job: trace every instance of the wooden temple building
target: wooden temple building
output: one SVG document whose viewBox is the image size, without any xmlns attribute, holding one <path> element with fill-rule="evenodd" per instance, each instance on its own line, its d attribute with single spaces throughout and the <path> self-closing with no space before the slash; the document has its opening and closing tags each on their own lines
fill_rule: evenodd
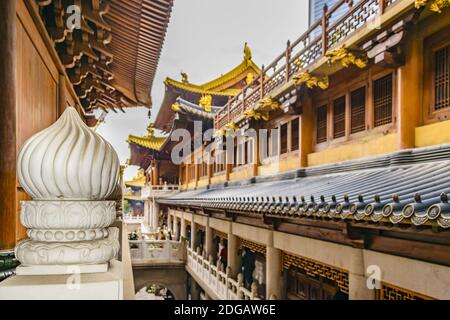
<svg viewBox="0 0 450 320">
<path fill-rule="evenodd" d="M 53 124 L 68 106 L 74 106 L 87 125 L 92 127 L 97 125 L 93 110 L 101 109 L 105 112 L 125 112 L 127 108 L 138 106 L 151 107 L 151 89 L 170 17 L 173 0 L 135 0 L 129 1 L 111 0 L 1 0 L 0 5 L 0 116 L 2 123 L 0 137 L 0 151 L 2 163 L 0 170 L 0 188 L 2 192 L 0 199 L 0 250 L 13 250 L 17 241 L 26 237 L 25 229 L 19 222 L 19 201 L 30 199 L 17 180 L 16 171 L 17 154 L 24 141 L 37 132 Z"/>
<path fill-rule="evenodd" d="M 220 276 L 213 282 L 203 275 L 212 272 L 240 280 L 240 249 L 248 248 L 258 263 L 253 274 L 253 284 L 241 293 L 247 298 L 278 299 L 449 299 L 450 267 L 450 217 L 448 169 L 450 165 L 450 10 L 446 1 L 389 0 L 339 1 L 331 7 L 324 7 L 323 16 L 295 41 L 287 43 L 286 49 L 271 63 L 260 69 L 253 65 L 247 45 L 243 63 L 232 71 L 204 85 L 193 85 L 184 73 L 181 82 L 167 78 L 165 96 L 154 126 L 169 135 L 163 138 L 130 136 L 131 163 L 144 169 L 150 184 L 177 183 L 182 191 L 156 199 L 160 209 L 168 213 L 167 225 L 178 238 L 190 236 L 187 265 L 193 297 L 200 291 L 214 300 L 229 297 Z M 195 119 L 203 124 L 203 132 L 210 128 L 216 129 L 216 138 L 192 147 L 182 164 L 165 166 L 176 143 L 169 137 L 175 128 L 185 128 L 193 135 Z M 218 271 L 223 265 L 217 264 L 217 240 L 227 242 L 227 261 L 224 273 Z M 267 134 L 251 136 L 242 135 L 247 129 L 266 130 Z M 223 152 L 223 145 L 234 140 L 232 151 Z M 269 152 L 261 152 L 261 139 L 266 139 Z M 187 161 L 195 158 L 205 161 Z"/>
</svg>

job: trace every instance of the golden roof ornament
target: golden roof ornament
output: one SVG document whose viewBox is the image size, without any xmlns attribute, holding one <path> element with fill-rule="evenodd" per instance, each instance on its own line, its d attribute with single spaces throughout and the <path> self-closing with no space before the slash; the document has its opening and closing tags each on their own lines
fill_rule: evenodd
<svg viewBox="0 0 450 320">
<path fill-rule="evenodd" d="M 337 49 L 331 50 L 326 53 L 326 57 L 328 58 L 328 63 L 340 62 L 342 66 L 346 68 L 353 64 L 362 69 L 366 67 L 368 62 L 367 55 L 363 54 L 356 55 L 344 46 Z"/>
<path fill-rule="evenodd" d="M 294 80 L 296 85 L 298 86 L 305 85 L 309 88 L 311 89 L 315 87 L 319 87 L 320 89 L 325 90 L 329 87 L 329 81 L 327 76 L 320 78 L 313 76 L 307 72 L 303 72 L 301 73 L 293 76 L 293 80 Z"/>
<path fill-rule="evenodd" d="M 430 11 L 436 12 L 438 13 L 442 13 L 442 10 L 448 7 L 450 7 L 450 0 L 435 0 L 431 3 L 430 7 Z M 427 5 L 430 1 L 428 0 L 416 0 L 415 3 L 415 7 L 418 9 Z"/>
<path fill-rule="evenodd" d="M 199 105 L 207 112 L 211 112 L 212 100 L 212 96 L 209 94 L 205 94 L 203 95 L 202 95 L 199 101 Z"/>
<path fill-rule="evenodd" d="M 180 105 L 178 103 L 174 103 L 174 105 L 173 103 L 171 107 L 172 111 L 174 111 L 176 113 L 180 111 L 181 109 Z"/>
<path fill-rule="evenodd" d="M 250 49 L 247 43 L 248 42 L 245 42 L 244 49 L 244 61 L 250 62 L 252 58 L 252 54 Z"/>
<path fill-rule="evenodd" d="M 145 174 L 143 170 L 141 169 L 139 169 L 135 178 L 135 180 L 145 177 Z"/>
<path fill-rule="evenodd" d="M 259 111 L 252 109 L 244 112 L 244 115 L 246 119 L 262 120 L 267 121 L 269 120 L 269 111 Z"/>
<path fill-rule="evenodd" d="M 186 73 L 182 71 L 183 72 L 180 72 L 182 79 L 182 83 L 187 84 L 189 83 L 188 77 L 187 73 Z"/>
<path fill-rule="evenodd" d="M 250 85 L 253 81 L 255 77 L 253 73 L 249 72 L 246 77 L 245 81 L 247 85 Z"/>
<path fill-rule="evenodd" d="M 131 162 L 130 158 L 127 158 L 125 162 L 125 165 L 129 166 L 131 163 Z"/>
<path fill-rule="evenodd" d="M 149 138 L 154 138 L 154 124 L 152 123 L 150 123 L 147 127 L 146 129 L 148 133 L 147 136 Z"/>
<path fill-rule="evenodd" d="M 269 97 L 264 99 L 259 102 L 259 107 L 258 105 L 257 110 L 261 110 L 264 109 L 264 110 L 268 109 L 272 111 L 278 109 L 280 106 L 280 104 L 276 101 Z"/>
</svg>

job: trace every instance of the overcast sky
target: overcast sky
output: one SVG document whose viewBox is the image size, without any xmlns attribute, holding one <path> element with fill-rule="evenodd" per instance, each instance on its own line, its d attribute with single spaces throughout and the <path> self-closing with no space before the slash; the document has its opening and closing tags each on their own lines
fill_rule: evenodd
<svg viewBox="0 0 450 320">
<path fill-rule="evenodd" d="M 115 148 L 123 165 L 129 156 L 129 149 L 126 141 L 129 134 L 141 136 L 146 134 L 146 128 L 149 123 L 154 120 L 164 95 L 164 86 L 163 82 L 166 77 L 180 79 L 180 70 L 188 74 L 190 82 L 200 84 L 213 79 L 230 70 L 242 61 L 244 43 L 248 42 L 254 61 L 257 65 L 268 64 L 285 49 L 287 40 L 293 41 L 297 38 L 306 30 L 308 22 L 308 0 L 175 0 L 171 18 L 158 69 L 152 90 L 153 106 L 151 112 L 151 119 L 147 118 L 149 109 L 143 108 L 127 109 L 125 114 L 120 112 L 116 114 L 111 112 L 107 115 L 105 123 L 101 125 L 97 132 L 106 138 Z M 125 172 L 125 180 L 131 179 L 136 173 L 137 167 L 129 167 Z"/>
</svg>

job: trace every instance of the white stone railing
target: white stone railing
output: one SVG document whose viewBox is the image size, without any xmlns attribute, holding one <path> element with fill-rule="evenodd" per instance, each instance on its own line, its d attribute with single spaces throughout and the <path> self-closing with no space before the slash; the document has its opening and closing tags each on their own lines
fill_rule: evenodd
<svg viewBox="0 0 450 320">
<path fill-rule="evenodd" d="M 251 291 L 245 288 L 243 284 L 243 277 L 240 273 L 237 280 L 232 279 L 229 274 L 229 272 L 225 273 L 219 270 L 218 267 L 213 265 L 212 261 L 208 261 L 198 254 L 194 252 L 191 248 L 187 248 L 187 265 L 191 271 L 199 278 L 202 280 L 203 284 L 207 286 L 210 291 L 215 293 L 220 300 L 260 300 L 257 293 L 257 288 L 256 284 L 252 286 L 252 290 Z"/>
<path fill-rule="evenodd" d="M 183 242 L 164 240 L 129 240 L 130 247 L 131 259 L 133 265 L 138 264 L 146 264 L 150 265 L 157 264 L 179 264 L 184 262 Z"/>
<path fill-rule="evenodd" d="M 171 185 L 166 184 L 162 185 L 147 185 L 141 189 L 141 196 L 144 197 L 150 198 L 151 197 L 157 197 L 169 194 L 175 192 L 179 191 L 179 185 Z"/>
<path fill-rule="evenodd" d="M 142 216 L 133 216 L 129 214 L 124 214 L 122 220 L 123 218 L 124 223 L 140 223 L 145 220 L 143 219 L 146 217 Z"/>
</svg>

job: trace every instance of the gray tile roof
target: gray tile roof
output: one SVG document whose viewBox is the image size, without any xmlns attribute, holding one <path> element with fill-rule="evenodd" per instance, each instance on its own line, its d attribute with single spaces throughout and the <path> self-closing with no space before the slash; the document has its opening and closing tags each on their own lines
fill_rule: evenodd
<svg viewBox="0 0 450 320">
<path fill-rule="evenodd" d="M 184 205 L 212 209 L 258 213 L 267 215 L 335 219 L 345 219 L 378 223 L 425 225 L 437 225 L 443 228 L 450 228 L 450 206 L 446 195 L 450 193 L 450 145 L 434 148 L 407 150 L 381 157 L 345 162 L 339 164 L 303 169 L 282 175 L 262 178 L 258 177 L 235 185 L 223 186 L 207 189 L 182 192 L 167 198 L 160 199 L 159 202 L 171 205 Z"/>
<path fill-rule="evenodd" d="M 211 112 L 207 112 L 200 106 L 196 104 L 190 102 L 180 97 L 176 99 L 176 101 L 184 111 L 190 113 L 194 114 L 203 118 L 211 119 L 215 119 L 214 118 L 215 113 L 222 107 L 212 106 L 211 107 Z"/>
</svg>

